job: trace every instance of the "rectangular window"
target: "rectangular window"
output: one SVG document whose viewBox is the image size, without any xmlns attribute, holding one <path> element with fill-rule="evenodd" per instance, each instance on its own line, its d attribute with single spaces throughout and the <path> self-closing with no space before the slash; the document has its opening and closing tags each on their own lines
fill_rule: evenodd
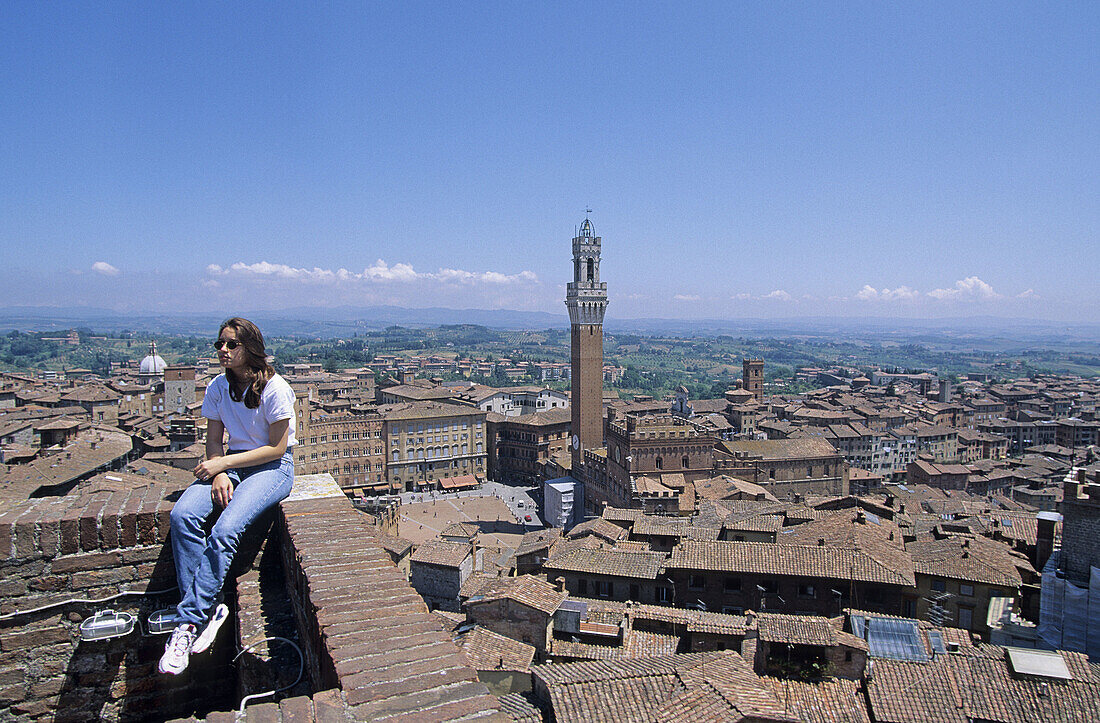
<svg viewBox="0 0 1100 723">
<path fill-rule="evenodd" d="M 816 593 L 815 589 L 813 585 L 806 584 L 802 584 L 798 586 L 798 593 L 799 597 L 808 598 L 816 598 Z"/>
<path fill-rule="evenodd" d="M 974 594 L 974 589 L 973 585 L 967 584 L 960 584 L 959 589 L 959 595 L 964 596 L 972 597 Z"/>
<path fill-rule="evenodd" d="M 578 595 L 587 595 L 587 580 L 583 578 L 579 578 L 577 584 Z"/>
<path fill-rule="evenodd" d="M 726 577 L 723 582 L 723 588 L 725 592 L 740 591 L 742 587 L 742 582 L 740 578 L 732 577 Z"/>
<path fill-rule="evenodd" d="M 705 576 L 698 574 L 691 574 L 689 577 L 689 588 L 697 590 L 702 590 L 705 586 Z"/>
<path fill-rule="evenodd" d="M 671 603 L 672 599 L 672 589 L 668 587 L 657 587 L 655 590 L 655 601 L 659 603 Z"/>
<path fill-rule="evenodd" d="M 931 590 L 939 592 L 946 592 L 946 581 L 942 579 L 934 578 L 931 582 Z"/>
</svg>

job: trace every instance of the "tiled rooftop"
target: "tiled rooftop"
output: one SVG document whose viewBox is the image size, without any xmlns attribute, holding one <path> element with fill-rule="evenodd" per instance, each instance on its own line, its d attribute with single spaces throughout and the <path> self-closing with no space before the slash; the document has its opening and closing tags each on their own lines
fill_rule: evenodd
<svg viewBox="0 0 1100 723">
<path fill-rule="evenodd" d="M 573 548 L 561 554 L 556 553 L 544 563 L 547 570 L 577 572 L 654 580 L 661 570 L 666 559 L 664 554 L 656 552 L 630 552 L 613 549 L 581 549 Z"/>
<path fill-rule="evenodd" d="M 912 570 L 897 569 L 876 559 L 863 550 L 830 548 L 823 546 L 772 544 L 726 541 L 688 541 L 684 540 L 674 549 L 666 567 L 670 569 L 701 570 L 823 578 L 911 586 L 915 584 Z"/>
</svg>

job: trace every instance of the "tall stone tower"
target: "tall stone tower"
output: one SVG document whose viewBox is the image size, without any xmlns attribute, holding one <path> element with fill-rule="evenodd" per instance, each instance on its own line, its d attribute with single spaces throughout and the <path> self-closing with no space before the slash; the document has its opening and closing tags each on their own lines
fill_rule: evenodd
<svg viewBox="0 0 1100 723">
<path fill-rule="evenodd" d="M 753 359 L 745 358 L 743 361 L 743 373 L 742 388 L 752 393 L 756 399 L 760 399 L 762 395 L 763 369 L 764 365 L 763 359 Z"/>
<path fill-rule="evenodd" d="M 603 368 L 603 322 L 607 301 L 606 282 L 600 282 L 599 269 L 602 238 L 595 236 L 591 221 L 586 217 L 572 242 L 574 278 L 567 286 L 566 302 L 571 324 L 571 430 L 572 467 L 575 474 L 582 467 L 584 450 L 601 447 L 603 443 L 602 382 Z"/>
</svg>

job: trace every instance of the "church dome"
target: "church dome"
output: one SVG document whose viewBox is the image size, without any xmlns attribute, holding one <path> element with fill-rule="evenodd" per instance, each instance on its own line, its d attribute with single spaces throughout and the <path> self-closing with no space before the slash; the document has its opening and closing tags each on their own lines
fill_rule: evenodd
<svg viewBox="0 0 1100 723">
<path fill-rule="evenodd" d="M 166 361 L 157 354 L 155 341 L 150 344 L 149 354 L 140 361 L 140 374 L 151 374 L 162 375 L 167 364 Z"/>
</svg>

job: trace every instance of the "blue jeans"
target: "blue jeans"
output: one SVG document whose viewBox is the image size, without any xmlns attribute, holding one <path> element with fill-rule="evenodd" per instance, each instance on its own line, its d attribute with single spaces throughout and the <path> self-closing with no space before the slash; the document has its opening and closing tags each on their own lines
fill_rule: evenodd
<svg viewBox="0 0 1100 723">
<path fill-rule="evenodd" d="M 280 459 L 250 467 L 226 470 L 234 486 L 231 500 L 218 516 L 208 537 L 204 530 L 204 525 L 215 509 L 211 494 L 211 482 L 197 481 L 187 488 L 170 513 L 171 541 L 181 601 L 176 609 L 179 623 L 191 623 L 200 627 L 209 620 L 243 533 L 259 517 L 290 494 L 294 478 L 292 453 L 289 449 Z"/>
</svg>

